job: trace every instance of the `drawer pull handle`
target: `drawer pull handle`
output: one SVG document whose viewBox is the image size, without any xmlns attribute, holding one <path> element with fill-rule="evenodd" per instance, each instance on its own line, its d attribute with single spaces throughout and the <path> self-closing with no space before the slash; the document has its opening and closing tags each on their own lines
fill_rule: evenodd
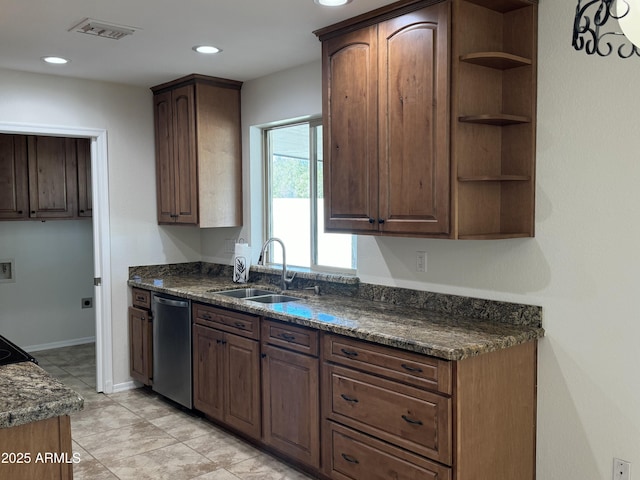
<svg viewBox="0 0 640 480">
<path fill-rule="evenodd" d="M 402 364 L 401 367 L 410 372 L 421 373 L 424 371 L 420 368 L 416 367 L 412 367 L 406 364 Z"/>
<path fill-rule="evenodd" d="M 358 356 L 358 352 L 356 351 L 343 349 L 342 347 L 341 351 L 343 354 L 349 357 L 356 357 Z"/>
<path fill-rule="evenodd" d="M 405 415 L 402 415 L 403 420 L 404 420 L 408 423 L 416 425 L 423 425 L 423 422 L 420 420 L 415 420 L 410 418 Z"/>
<path fill-rule="evenodd" d="M 347 462 L 355 464 L 359 464 L 359 462 L 355 457 L 342 453 L 341 455 Z"/>
<path fill-rule="evenodd" d="M 205 313 L 201 316 L 206 320 L 211 320 L 211 315 L 209 314 Z"/>
<path fill-rule="evenodd" d="M 358 403 L 359 401 L 357 398 L 351 397 L 345 394 L 341 394 L 341 398 L 342 398 L 346 401 L 352 403 Z"/>
<path fill-rule="evenodd" d="M 141 295 L 137 295 L 136 298 L 136 299 L 140 301 L 144 301 L 145 299 L 145 297 Z"/>
<path fill-rule="evenodd" d="M 244 323 L 240 322 L 235 322 L 235 326 L 238 328 L 242 328 L 242 329 L 246 328 Z"/>
<path fill-rule="evenodd" d="M 280 333 L 280 337 L 285 340 L 290 341 L 296 340 L 294 339 L 296 338 L 294 335 L 286 333 L 282 333 L 281 335 Z"/>
</svg>

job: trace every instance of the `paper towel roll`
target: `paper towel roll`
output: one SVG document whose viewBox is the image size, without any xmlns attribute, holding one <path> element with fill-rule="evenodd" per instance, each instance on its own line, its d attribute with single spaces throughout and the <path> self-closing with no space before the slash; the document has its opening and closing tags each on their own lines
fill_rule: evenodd
<svg viewBox="0 0 640 480">
<path fill-rule="evenodd" d="M 251 247 L 246 243 L 235 243 L 235 253 L 233 263 L 234 267 L 233 282 L 238 283 L 247 283 L 249 276 L 249 270 L 251 258 Z"/>
</svg>

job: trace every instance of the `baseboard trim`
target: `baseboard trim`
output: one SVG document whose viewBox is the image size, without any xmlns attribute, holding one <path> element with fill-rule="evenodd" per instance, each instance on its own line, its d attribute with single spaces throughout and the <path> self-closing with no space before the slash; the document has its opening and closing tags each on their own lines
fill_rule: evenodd
<svg viewBox="0 0 640 480">
<path fill-rule="evenodd" d="M 141 385 L 140 383 L 133 381 L 127 381 L 129 382 L 125 382 L 113 385 L 112 393 L 115 393 L 122 392 L 135 389 L 140 387 Z"/>
<path fill-rule="evenodd" d="M 61 341 L 24 347 L 22 348 L 28 352 L 35 352 L 39 351 L 52 349 L 78 345 L 90 343 L 95 343 L 97 337 L 93 336 L 94 337 L 87 337 L 67 340 Z"/>
</svg>

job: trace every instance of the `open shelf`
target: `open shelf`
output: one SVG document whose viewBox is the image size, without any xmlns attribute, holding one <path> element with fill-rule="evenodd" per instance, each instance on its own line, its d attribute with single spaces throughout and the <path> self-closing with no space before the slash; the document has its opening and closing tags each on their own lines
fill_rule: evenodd
<svg viewBox="0 0 640 480">
<path fill-rule="evenodd" d="M 503 70 L 525 66 L 533 64 L 532 63 L 531 59 L 512 54 L 501 52 L 478 52 L 459 56 L 460 61 L 496 69 Z"/>
<path fill-rule="evenodd" d="M 531 177 L 527 175 L 481 175 L 479 176 L 459 176 L 458 179 L 461 182 L 500 182 L 527 181 L 531 179 Z"/>
<path fill-rule="evenodd" d="M 476 234 L 468 235 L 460 234 L 457 239 L 466 240 L 486 240 L 499 239 L 522 238 L 526 238 L 531 236 L 531 234 L 527 232 L 517 232 L 511 233 L 498 232 L 494 233 Z"/>
<path fill-rule="evenodd" d="M 475 115 L 461 116 L 457 119 L 461 122 L 473 123 L 491 125 L 502 126 L 527 123 L 531 123 L 531 118 L 526 116 L 513 115 L 507 114 L 484 114 L 480 115 Z"/>
<path fill-rule="evenodd" d="M 505 13 L 524 7 L 532 5 L 532 4 L 537 5 L 537 0 L 531 0 L 533 1 L 525 0 L 466 0 L 472 3 L 479 5 L 498 12 Z"/>
</svg>

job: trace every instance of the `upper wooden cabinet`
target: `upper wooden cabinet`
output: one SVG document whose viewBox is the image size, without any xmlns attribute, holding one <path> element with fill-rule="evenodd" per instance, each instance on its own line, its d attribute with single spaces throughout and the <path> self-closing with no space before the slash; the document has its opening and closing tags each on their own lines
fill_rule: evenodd
<svg viewBox="0 0 640 480">
<path fill-rule="evenodd" d="M 86 139 L 65 138 L 59 137 L 14 135 L 0 134 L 0 183 L 2 187 L 0 194 L 0 219 L 6 220 L 45 219 L 67 219 L 85 216 L 91 217 L 91 180 L 90 141 Z M 82 172 L 78 171 L 80 164 Z"/>
<path fill-rule="evenodd" d="M 443 2 L 404 0 L 315 32 L 323 43 L 323 87 L 325 228 L 329 231 L 450 238 L 501 238 L 534 236 L 536 56 L 537 9 L 536 0 L 452 0 Z"/>
<path fill-rule="evenodd" d="M 242 225 L 242 189 L 241 166 L 240 97 L 241 82 L 193 74 L 152 88 L 154 96 L 155 131 L 156 143 L 158 224 L 190 224 L 202 227 L 226 227 Z"/>
<path fill-rule="evenodd" d="M 29 205 L 27 155 L 27 144 L 25 136 L 19 135 L 0 134 L 0 219 L 27 219 Z"/>
</svg>

